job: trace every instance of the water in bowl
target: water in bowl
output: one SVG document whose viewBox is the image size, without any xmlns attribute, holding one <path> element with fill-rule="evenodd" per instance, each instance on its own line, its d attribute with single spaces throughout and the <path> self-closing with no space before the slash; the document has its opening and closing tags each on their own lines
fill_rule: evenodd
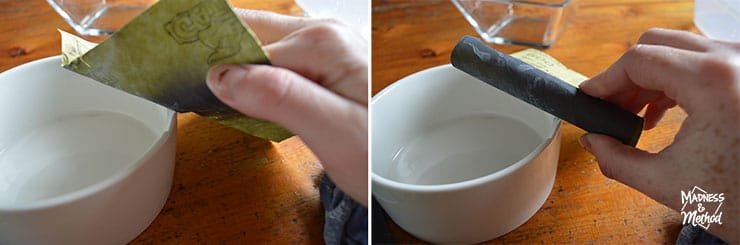
<svg viewBox="0 0 740 245">
<path fill-rule="evenodd" d="M 398 150 L 393 158 L 395 169 L 389 173 L 389 178 L 408 184 L 428 185 L 449 184 L 473 179 L 488 175 L 503 169 L 520 160 L 534 150 L 544 140 L 535 131 L 524 123 L 509 117 L 497 115 L 478 115 L 448 121 L 430 129 L 416 137 Z"/>
<path fill-rule="evenodd" d="M 47 122 L 31 130 L 0 152 L 0 203 L 11 204 L 27 203 L 58 196 L 78 190 L 99 182 L 134 163 L 144 155 L 157 138 L 154 131 L 141 122 L 129 116 L 118 113 L 94 111 L 62 116 Z"/>
</svg>

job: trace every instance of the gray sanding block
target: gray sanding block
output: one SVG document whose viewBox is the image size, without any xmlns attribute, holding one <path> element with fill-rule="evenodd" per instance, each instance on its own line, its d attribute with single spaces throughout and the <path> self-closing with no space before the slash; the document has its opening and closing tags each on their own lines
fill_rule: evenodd
<svg viewBox="0 0 740 245">
<path fill-rule="evenodd" d="M 641 134 L 643 127 L 643 119 L 606 101 L 584 94 L 577 88 L 518 59 L 496 51 L 478 39 L 470 36 L 464 36 L 457 44 L 451 53 L 451 62 L 454 67 L 525 102 L 534 106 L 589 132 L 607 135 L 617 139 L 626 145 L 635 146 Z"/>
</svg>

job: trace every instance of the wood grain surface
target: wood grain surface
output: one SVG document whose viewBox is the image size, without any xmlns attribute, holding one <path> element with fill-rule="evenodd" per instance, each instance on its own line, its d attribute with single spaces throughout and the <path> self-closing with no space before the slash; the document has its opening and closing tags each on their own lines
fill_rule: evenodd
<svg viewBox="0 0 740 245">
<path fill-rule="evenodd" d="M 246 135 L 238 131 L 206 120 L 194 114 L 178 114 L 177 157 L 173 187 L 168 200 L 162 211 L 154 221 L 132 244 L 247 244 L 251 243 L 268 244 L 323 244 L 323 209 L 318 198 L 318 181 L 323 171 L 317 159 L 297 136 L 280 143 L 273 143 Z M 0 72 L 33 60 L 60 54 L 60 38 L 56 28 L 72 33 L 74 32 L 45 1 L 0 0 Z M 266 10 L 291 15 L 301 15 L 303 11 L 290 0 L 232 0 L 231 4 L 237 7 Z M 105 38 L 86 37 L 90 40 L 99 42 Z"/>
<path fill-rule="evenodd" d="M 178 144 L 176 169 L 172 192 L 161 214 L 132 244 L 269 243 L 322 243 L 323 211 L 318 199 L 317 181 L 322 172 L 318 161 L 298 138 L 292 138 L 281 143 L 272 143 L 242 134 L 237 131 L 208 121 L 192 114 L 179 114 L 178 119 Z M 491 243 L 674 243 L 680 226 L 680 215 L 636 191 L 601 175 L 594 158 L 577 144 L 577 138 L 585 132 L 565 123 L 557 176 L 551 195 L 537 214 L 522 226 Z M 372 94 L 376 93 L 396 80 L 426 68 L 448 63 L 450 50 L 462 35 L 476 35 L 472 28 L 448 0 L 372 0 Z M 647 28 L 658 27 L 696 31 L 692 22 L 693 0 L 582 0 L 568 28 L 551 48 L 543 50 L 571 68 L 588 76 L 593 76 L 615 61 Z M 11 1 L 0 1 L 0 72 L 30 61 L 59 54 L 60 42 L 56 28 L 72 32 L 70 27 L 43 1 Z M 669 145 L 686 114 L 679 109 L 671 109 L 657 128 L 644 133 L 637 147 L 655 152 Z M 236 0 L 231 3 L 238 7 L 266 10 L 298 16 L 302 11 L 290 0 Z M 405 243 L 421 243 L 390 222 L 395 240 Z M 521 46 L 491 45 L 507 54 L 526 48 Z"/>
<path fill-rule="evenodd" d="M 674 243 L 681 226 L 680 214 L 660 204 L 627 186 L 603 176 L 594 157 L 579 146 L 577 139 L 585 132 L 565 122 L 562 131 L 562 144 L 555 183 L 547 201 L 531 219 L 515 230 L 488 243 L 559 244 L 564 243 L 593 244 L 635 244 Z M 463 35 L 478 35 L 449 0 L 428 0 L 424 1 L 404 0 L 372 0 L 372 93 L 375 94 L 398 79 L 424 69 L 448 63 L 451 50 Z M 692 21 L 693 13 L 693 0 L 582 0 L 566 31 L 551 48 L 543 50 L 570 68 L 590 77 L 609 66 L 634 44 L 642 33 L 652 27 L 658 27 L 696 31 Z M 653 152 L 659 151 L 671 143 L 686 114 L 680 109 L 671 109 L 657 128 L 644 132 L 637 147 Z M 389 221 L 393 238 L 400 243 L 422 243 Z M 502 45 L 490 45 L 506 54 L 527 48 L 522 46 Z"/>
</svg>

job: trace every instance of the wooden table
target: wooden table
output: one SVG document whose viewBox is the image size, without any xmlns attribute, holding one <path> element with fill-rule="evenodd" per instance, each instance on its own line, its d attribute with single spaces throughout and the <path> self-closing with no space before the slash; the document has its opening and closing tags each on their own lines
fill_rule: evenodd
<svg viewBox="0 0 740 245">
<path fill-rule="evenodd" d="M 322 172 L 319 162 L 297 136 L 280 143 L 273 143 L 243 134 L 238 131 L 211 122 L 192 114 L 179 114 L 178 118 L 177 157 L 173 187 L 168 200 L 162 211 L 154 221 L 132 244 L 189 244 L 218 243 L 243 244 L 252 243 L 269 244 L 323 243 L 323 209 L 318 198 L 317 184 Z M 41 58 L 60 54 L 60 38 L 57 28 L 73 33 L 72 29 L 43 1 L 0 1 L 0 72 L 27 62 Z M 232 5 L 239 7 L 266 10 L 299 16 L 303 12 L 290 0 L 232 0 Z M 102 38 L 90 38 L 98 42 Z"/>
<path fill-rule="evenodd" d="M 682 221 L 680 214 L 620 183 L 606 178 L 602 175 L 593 156 L 581 148 L 576 140 L 585 132 L 567 123 L 562 127 L 562 143 L 555 184 L 547 201 L 532 218 L 519 228 L 490 243 L 579 243 L 620 244 L 675 243 Z M 464 34 L 478 36 L 449 0 L 427 0 L 423 1 L 407 0 L 372 0 L 372 94 L 376 93 L 400 78 L 427 68 L 448 63 L 451 49 Z M 568 28 L 554 45 L 544 51 L 557 59 L 570 68 L 590 77 L 604 69 L 618 59 L 620 55 L 636 42 L 641 33 L 652 27 L 658 27 L 696 31 L 692 22 L 693 0 L 582 0 Z M 638 147 L 653 152 L 661 150 L 671 142 L 682 121 L 686 116 L 681 109 L 671 109 L 657 128 L 644 132 Z M 389 221 L 394 239 L 404 243 L 420 242 Z M 504 53 L 512 53 L 526 48 L 521 46 L 503 45 L 491 45 Z"/>
</svg>

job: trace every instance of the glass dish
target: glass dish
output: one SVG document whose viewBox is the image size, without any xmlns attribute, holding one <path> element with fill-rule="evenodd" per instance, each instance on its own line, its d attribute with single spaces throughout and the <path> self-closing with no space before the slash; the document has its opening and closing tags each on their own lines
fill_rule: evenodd
<svg viewBox="0 0 740 245">
<path fill-rule="evenodd" d="M 721 40 L 731 42 L 740 42 L 740 0 L 695 0 L 694 9 L 694 22 L 699 31 L 707 37 L 718 40 Z"/>
<path fill-rule="evenodd" d="M 486 42 L 500 44 L 516 44 L 542 48 L 546 48 L 552 45 L 565 28 L 576 7 L 576 0 L 532 0 L 528 1 L 508 0 L 451 0 L 467 20 Z"/>
<path fill-rule="evenodd" d="M 156 2 L 156 0 L 46 0 L 59 15 L 73 27 L 75 31 L 82 35 L 98 36 L 111 34 L 123 26 L 137 15 Z"/>
</svg>

